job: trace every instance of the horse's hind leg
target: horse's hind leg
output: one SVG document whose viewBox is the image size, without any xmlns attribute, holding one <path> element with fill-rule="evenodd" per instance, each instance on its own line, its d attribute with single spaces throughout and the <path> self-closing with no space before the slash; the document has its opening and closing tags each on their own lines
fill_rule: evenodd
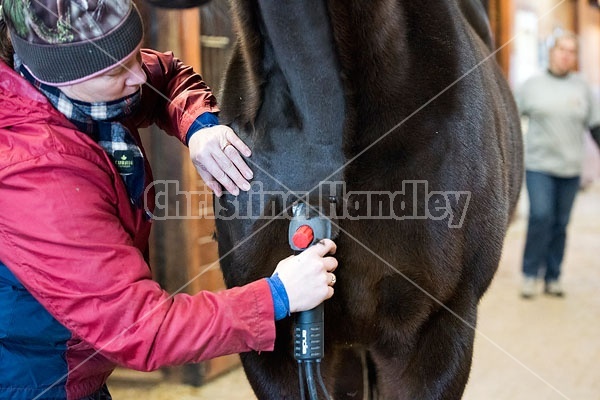
<svg viewBox="0 0 600 400">
<path fill-rule="evenodd" d="M 372 351 L 372 356 L 377 368 L 378 391 L 382 399 L 391 400 L 460 400 L 469 375 L 471 364 L 476 316 L 476 302 L 469 298 L 463 293 L 447 305 L 451 312 L 441 307 L 424 325 L 414 346 L 405 353 L 394 356 L 394 350 L 382 345 Z"/>
</svg>

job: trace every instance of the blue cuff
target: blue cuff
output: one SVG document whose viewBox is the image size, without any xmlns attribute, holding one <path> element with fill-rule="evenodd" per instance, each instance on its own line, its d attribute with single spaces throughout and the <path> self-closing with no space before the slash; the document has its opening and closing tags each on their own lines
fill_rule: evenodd
<svg viewBox="0 0 600 400">
<path fill-rule="evenodd" d="M 200 129 L 209 127 L 214 126 L 219 124 L 219 120 L 216 114 L 209 112 L 204 112 L 194 120 L 187 132 L 186 137 L 186 145 L 188 144 L 190 139 L 193 135 L 195 133 Z"/>
<path fill-rule="evenodd" d="M 284 286 L 277 273 L 269 278 L 266 278 L 268 283 L 270 287 L 273 300 L 274 307 L 275 321 L 280 320 L 290 315 L 289 301 L 286 290 Z"/>
</svg>

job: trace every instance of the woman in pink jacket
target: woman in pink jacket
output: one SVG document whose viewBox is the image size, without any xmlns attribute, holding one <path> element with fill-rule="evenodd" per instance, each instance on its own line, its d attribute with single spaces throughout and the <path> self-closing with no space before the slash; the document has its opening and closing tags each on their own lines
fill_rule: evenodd
<svg viewBox="0 0 600 400">
<path fill-rule="evenodd" d="M 137 128 L 154 123 L 186 144 L 201 176 L 219 197 L 224 187 L 229 193 L 248 189 L 252 173 L 241 156 L 250 156 L 250 149 L 227 127 L 218 125 L 216 100 L 199 75 L 170 54 L 141 49 L 142 25 L 138 12 L 130 0 L 108 0 L 96 2 L 3 0 L 0 15 L 0 49 L 4 63 L 0 62 L 0 300 L 0 398 L 111 399 L 104 383 L 116 365 L 146 371 L 165 366 L 192 363 L 231 353 L 272 350 L 275 337 L 275 321 L 295 312 L 310 309 L 333 295 L 335 259 L 326 255 L 335 253 L 335 245 L 327 239 L 297 256 L 280 261 L 273 276 L 246 285 L 216 293 L 168 295 L 153 280 L 144 256 L 147 250 L 153 198 L 151 173 L 142 148 Z"/>
</svg>

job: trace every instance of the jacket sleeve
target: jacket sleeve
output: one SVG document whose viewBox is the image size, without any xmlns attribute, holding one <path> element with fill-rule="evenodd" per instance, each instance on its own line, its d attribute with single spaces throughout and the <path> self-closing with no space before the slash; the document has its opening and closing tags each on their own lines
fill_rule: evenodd
<svg viewBox="0 0 600 400">
<path fill-rule="evenodd" d="M 0 176 L 2 183 L 0 230 L 0 258 L 32 294 L 61 324 L 113 362 L 134 369 L 147 371 L 166 366 L 200 361 L 222 355 L 253 350 L 273 350 L 275 331 L 272 299 L 267 281 L 263 279 L 239 288 L 234 288 L 217 293 L 201 292 L 193 296 L 183 294 L 169 295 L 153 281 L 148 267 L 122 222 L 116 198 L 128 201 L 122 185 L 115 185 L 111 170 L 99 170 L 98 164 L 79 156 L 51 153 L 3 170 Z"/>
<path fill-rule="evenodd" d="M 172 52 L 162 53 L 149 49 L 142 49 L 142 64 L 147 76 L 147 82 L 142 89 L 142 101 L 139 114 L 135 116 L 135 123 L 140 127 L 150 126 L 153 122 L 170 135 L 177 137 L 185 144 L 187 132 L 195 119 L 205 112 L 219 113 L 216 99 L 211 90 L 198 73 L 194 72 L 193 68 L 184 64 L 174 56 Z"/>
</svg>

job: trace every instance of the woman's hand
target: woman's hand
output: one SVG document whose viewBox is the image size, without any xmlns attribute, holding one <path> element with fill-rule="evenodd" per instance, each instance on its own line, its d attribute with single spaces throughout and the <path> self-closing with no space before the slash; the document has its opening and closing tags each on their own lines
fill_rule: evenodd
<svg viewBox="0 0 600 400">
<path fill-rule="evenodd" d="M 191 159 L 201 177 L 208 187 L 214 192 L 217 197 L 222 196 L 223 188 L 234 195 L 238 195 L 240 190 L 246 191 L 250 189 L 249 181 L 254 175 L 241 156 L 249 157 L 251 152 L 248 146 L 236 135 L 232 129 L 224 125 L 218 125 L 204 128 L 192 135 L 188 143 Z"/>
<path fill-rule="evenodd" d="M 284 286 L 289 300 L 290 312 L 296 312 L 310 310 L 334 295 L 333 285 L 337 281 L 333 272 L 339 264 L 334 257 L 325 257 L 329 254 L 335 254 L 336 246 L 334 242 L 328 239 L 324 239 L 296 256 L 291 256 L 281 261 L 275 270 Z"/>
</svg>

